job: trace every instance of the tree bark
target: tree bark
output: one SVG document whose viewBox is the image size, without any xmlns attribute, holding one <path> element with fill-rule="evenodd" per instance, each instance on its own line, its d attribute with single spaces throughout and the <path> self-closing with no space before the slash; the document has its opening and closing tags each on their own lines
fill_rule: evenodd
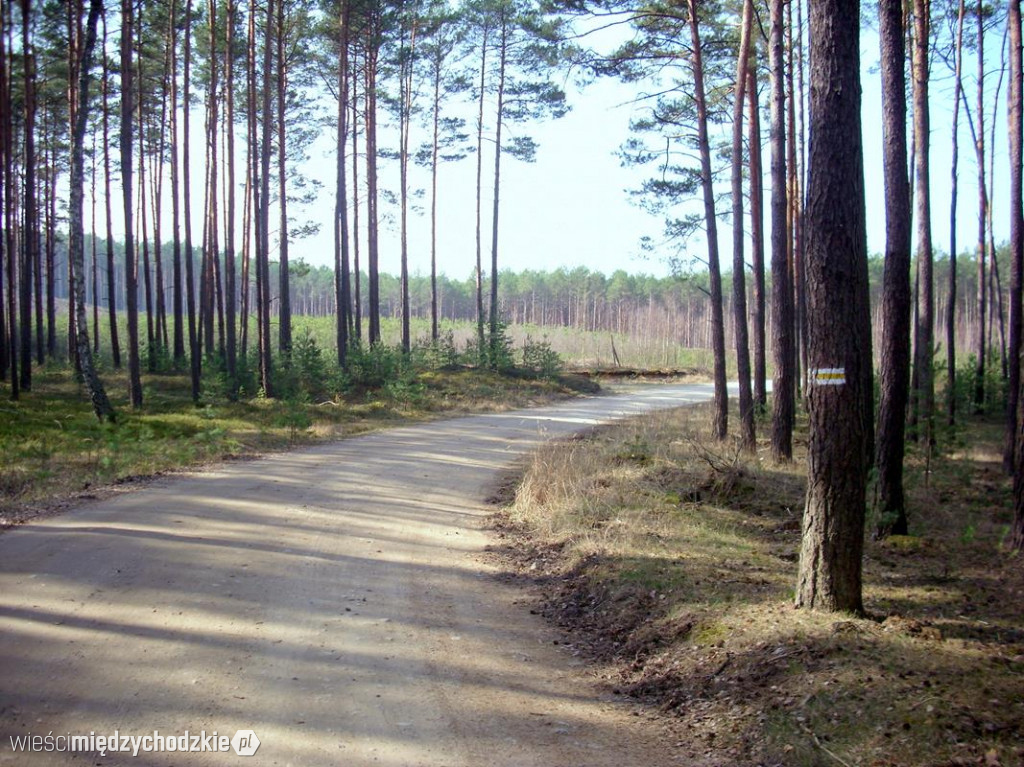
<svg viewBox="0 0 1024 767">
<path fill-rule="evenodd" d="M 364 59 L 366 111 L 364 117 L 366 152 L 367 187 L 368 273 L 368 328 L 369 342 L 372 347 L 380 343 L 379 245 L 378 189 L 377 168 L 377 59 L 379 52 L 379 19 L 375 18 L 370 25 Z"/>
<path fill-rule="evenodd" d="M 502 131 L 504 118 L 508 47 L 508 22 L 506 5 L 500 7 L 500 33 L 499 50 L 495 137 L 495 149 L 493 189 L 490 298 L 489 315 L 490 361 L 492 368 L 498 366 L 499 322 L 498 289 L 498 263 L 500 180 L 502 149 Z"/>
<path fill-rule="evenodd" d="M 0 122 L 0 148 L 2 156 L 3 201 L 4 207 L 0 214 L 3 218 L 6 277 L 7 347 L 7 358 L 5 368 L 9 374 L 11 386 L 11 399 L 17 401 L 20 397 L 20 380 L 18 368 L 20 354 L 19 343 L 17 282 L 18 278 L 18 257 L 15 233 L 15 213 L 14 192 L 15 178 L 13 162 L 13 120 L 9 110 L 5 110 L 4 115 Z M 11 73 L 9 69 L 6 48 L 6 34 L 10 25 L 10 3 L 0 9 L 0 102 L 10 105 Z"/>
<path fill-rule="evenodd" d="M 1024 276 L 1024 203 L 1022 199 L 1022 158 L 1024 154 L 1024 68 L 1022 60 L 1022 45 L 1020 0 L 1010 0 L 1008 7 L 1009 46 L 1008 143 L 1010 166 L 1010 240 L 1011 260 L 1015 274 L 1011 286 L 1011 302 L 1016 302 L 1019 316 L 1021 300 L 1021 281 Z M 1016 420 L 1016 442 L 1014 456 L 1013 492 L 1015 513 L 1011 545 L 1018 552 L 1024 550 L 1024 397 L 1018 393 Z"/>
<path fill-rule="evenodd" d="M 36 201 L 35 98 L 35 55 L 30 31 L 31 7 L 30 0 L 22 0 L 22 50 L 24 65 L 24 191 L 23 195 L 24 223 L 22 234 L 22 254 L 20 274 L 20 329 L 21 333 L 20 350 L 20 387 L 24 392 L 32 389 L 32 285 L 33 269 L 38 259 L 39 246 L 38 235 L 38 214 Z"/>
<path fill-rule="evenodd" d="M 923 422 L 926 449 L 930 450 L 934 437 L 934 378 L 932 368 L 934 337 L 933 251 L 931 235 L 930 186 L 929 56 L 930 32 L 930 8 L 927 0 L 914 0 L 914 40 L 913 75 L 915 83 L 913 99 L 914 110 L 915 158 L 917 183 L 918 299 L 914 355 L 916 387 L 912 393 L 912 406 L 918 423 Z"/>
<path fill-rule="evenodd" d="M 708 132 L 708 118 L 704 84 L 703 58 L 696 5 L 696 0 L 687 0 L 690 32 L 692 44 L 691 63 L 694 82 L 694 95 L 697 111 L 698 145 L 701 161 L 701 174 L 707 242 L 711 300 L 711 326 L 714 363 L 714 392 L 712 430 L 716 439 L 723 440 L 727 436 L 728 398 L 726 384 L 726 370 L 723 305 L 714 193 L 712 180 L 711 153 Z"/>
<path fill-rule="evenodd" d="M 412 102 L 413 71 L 416 36 L 416 20 L 414 16 L 411 26 L 409 47 L 405 48 L 405 36 L 406 18 L 400 19 L 402 42 L 400 78 L 400 148 L 399 152 L 400 174 L 400 264 L 401 320 L 401 343 L 403 352 L 409 354 L 411 347 L 408 248 L 408 170 L 410 129 Z M 406 12 L 406 5 L 403 1 L 401 8 L 404 16 Z"/>
<path fill-rule="evenodd" d="M 795 414 L 795 357 L 793 293 L 787 254 L 788 248 L 785 101 L 785 68 L 783 50 L 783 0 L 771 0 L 770 13 L 769 65 L 771 81 L 771 183 L 772 187 L 771 210 L 772 339 L 774 367 L 773 386 L 772 455 L 776 462 L 792 461 L 792 433 Z"/>
<path fill-rule="evenodd" d="M 179 148 L 180 144 L 178 122 L 177 0 L 170 0 L 169 9 L 168 40 L 171 63 L 170 85 L 171 137 L 170 165 L 172 222 L 172 355 L 176 369 L 183 366 L 185 357 L 182 279 L 182 260 L 180 219 Z"/>
<path fill-rule="evenodd" d="M 478 353 L 483 356 L 485 347 L 484 313 L 483 302 L 482 241 L 482 203 L 483 133 L 483 116 L 485 100 L 487 46 L 490 26 L 485 22 L 480 50 L 480 71 L 478 100 L 477 133 L 476 204 L 476 297 L 477 319 Z"/>
<path fill-rule="evenodd" d="M 121 61 L 121 113 L 120 142 L 122 189 L 125 235 L 125 277 L 127 300 L 129 394 L 131 406 L 137 409 L 143 404 L 139 350 L 137 261 L 135 249 L 133 219 L 133 150 L 132 119 L 135 90 L 133 80 L 132 46 L 134 9 L 132 0 L 122 0 Z"/>
<path fill-rule="evenodd" d="M 287 205 L 286 130 L 287 63 L 284 52 L 285 46 L 285 27 L 284 0 L 277 0 L 276 13 L 277 91 L 277 150 L 279 209 L 280 214 L 279 223 L 279 350 L 286 359 L 290 359 L 292 344 L 292 328 Z"/>
<path fill-rule="evenodd" d="M 749 160 L 751 215 L 751 232 L 753 279 L 753 307 L 752 316 L 754 344 L 754 387 L 753 396 L 755 409 L 763 413 L 767 405 L 766 338 L 766 308 L 763 170 L 761 142 L 760 112 L 756 66 L 749 66 L 747 73 L 748 80 L 747 97 L 749 108 Z"/>
<path fill-rule="evenodd" d="M 237 395 L 237 317 L 236 302 L 237 290 L 235 252 L 235 210 L 236 206 L 234 129 L 235 123 L 234 98 L 235 81 L 234 76 L 234 30 L 237 13 L 236 0 L 228 0 L 226 11 L 225 69 L 226 117 L 224 129 L 226 134 L 226 169 L 227 179 L 225 251 L 225 284 L 224 289 L 226 324 L 226 364 L 232 398 Z"/>
<path fill-rule="evenodd" d="M 796 598 L 797 606 L 822 610 L 862 612 L 861 580 L 867 464 L 865 454 L 867 416 L 863 388 L 865 366 L 871 366 L 870 340 L 862 337 L 867 300 L 858 272 L 867 259 L 862 147 L 859 42 L 860 10 L 859 0 L 821 0 L 810 6 L 810 146 L 808 175 L 806 263 L 808 306 L 808 361 L 812 371 L 807 396 L 810 423 L 808 484 Z"/>
<path fill-rule="evenodd" d="M 965 13 L 965 0 L 959 0 L 958 6 L 954 54 L 955 58 L 953 119 L 952 124 L 950 222 L 949 274 L 946 319 L 947 371 L 946 409 L 947 413 L 947 424 L 951 426 L 955 425 L 957 404 L 956 399 L 956 325 L 957 275 L 957 212 L 959 156 L 959 119 L 962 88 L 963 33 Z"/>
<path fill-rule="evenodd" d="M 270 162 L 272 147 L 272 126 L 273 122 L 272 99 L 273 86 L 272 81 L 274 7 L 273 0 L 268 0 L 266 5 L 264 46 L 263 50 L 262 115 L 260 157 L 260 169 L 259 242 L 257 250 L 257 267 L 262 288 L 258 299 L 260 371 L 261 385 L 265 396 L 273 397 L 270 304 L 269 237 Z"/>
<path fill-rule="evenodd" d="M 742 445 L 749 451 L 755 450 L 754 406 L 752 390 L 748 324 L 747 315 L 744 245 L 743 162 L 743 119 L 745 92 L 750 54 L 753 0 L 744 0 L 742 16 L 740 45 L 737 58 L 737 72 L 734 90 L 732 140 L 732 217 L 733 239 L 733 301 L 739 394 L 740 436 Z"/>
<path fill-rule="evenodd" d="M 879 24 L 883 105 L 884 159 L 886 215 L 886 249 L 883 281 L 880 392 L 876 453 L 877 482 L 875 499 L 876 535 L 907 534 L 907 520 L 903 481 L 906 412 L 910 380 L 911 268 L 911 207 L 909 177 L 907 173 L 905 43 L 902 0 L 882 0 L 879 5 Z"/>
<path fill-rule="evenodd" d="M 98 418 L 114 421 L 115 414 L 94 366 L 92 351 L 89 338 L 85 296 L 85 268 L 83 212 L 84 182 L 84 144 L 88 115 L 92 59 L 96 40 L 96 30 L 103 0 L 91 0 L 85 34 L 85 41 L 80 47 L 80 59 L 78 63 L 79 79 L 74 123 L 71 133 L 70 203 L 69 210 L 69 258 L 73 265 L 74 284 L 73 289 L 76 296 L 77 319 L 76 323 L 77 353 L 83 377 L 89 391 L 94 410 Z"/>
<path fill-rule="evenodd" d="M 1022 217 L 1022 185 L 1021 175 L 1022 153 L 1022 111 L 1024 107 L 1024 86 L 1022 80 L 1020 0 L 1011 0 L 1008 10 L 1009 66 L 1009 83 L 1007 107 L 1008 117 L 1008 145 L 1010 165 L 1010 276 L 1009 297 L 1008 384 L 1009 388 L 1004 466 L 1015 478 L 1015 486 L 1018 481 L 1022 459 L 1017 454 L 1024 452 L 1024 448 L 1018 438 L 1018 411 L 1021 407 L 1021 361 L 1022 332 L 1024 324 L 1022 297 L 1024 290 L 1024 221 Z M 995 251 L 993 246 L 992 257 L 995 264 Z"/>
<path fill-rule="evenodd" d="M 199 344 L 197 323 L 192 232 L 190 170 L 190 120 L 192 0 L 186 0 L 184 35 L 183 107 L 182 168 L 184 228 L 185 289 L 188 324 L 190 364 L 190 375 L 193 400 L 198 403 L 201 389 L 201 355 L 199 351 Z"/>
<path fill-rule="evenodd" d="M 349 0 L 343 0 L 339 13 L 338 111 L 337 116 L 335 212 L 335 289 L 337 356 L 339 367 L 346 366 L 349 343 L 349 329 L 351 325 L 351 297 L 348 244 L 349 235 L 346 166 L 347 126 L 349 86 Z"/>
</svg>

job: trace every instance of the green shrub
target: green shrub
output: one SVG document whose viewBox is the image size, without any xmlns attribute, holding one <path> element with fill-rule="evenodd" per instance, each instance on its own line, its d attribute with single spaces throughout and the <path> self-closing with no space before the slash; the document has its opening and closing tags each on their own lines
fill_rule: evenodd
<svg viewBox="0 0 1024 767">
<path fill-rule="evenodd" d="M 528 336 L 524 343 L 522 351 L 522 365 L 524 369 L 540 378 L 553 379 L 560 375 L 563 370 L 563 362 L 560 356 L 553 349 L 548 341 L 535 341 Z"/>
</svg>

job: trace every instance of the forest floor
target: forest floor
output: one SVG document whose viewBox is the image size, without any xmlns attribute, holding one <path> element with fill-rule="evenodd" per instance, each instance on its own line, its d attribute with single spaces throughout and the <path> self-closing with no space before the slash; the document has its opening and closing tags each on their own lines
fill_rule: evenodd
<svg viewBox="0 0 1024 767">
<path fill-rule="evenodd" d="M 812 614 L 792 607 L 805 485 L 806 431 L 798 431 L 793 465 L 775 465 L 763 440 L 755 458 L 709 438 L 707 411 L 689 408 L 619 423 L 542 449 L 504 479 L 496 495 L 497 560 L 531 590 L 533 608 L 562 628 L 565 642 L 590 661 L 612 689 L 635 700 L 637 714 L 674 720 L 688 735 L 680 745 L 687 758 L 721 765 L 948 766 L 1008 767 L 1024 763 L 1024 567 L 1004 546 L 1012 518 L 1011 481 L 1001 472 L 1001 423 L 974 420 L 940 437 L 946 449 L 929 460 L 912 446 L 907 465 L 911 535 L 867 542 L 864 562 L 866 616 Z"/>
<path fill-rule="evenodd" d="M 272 451 L 318 443 L 406 423 L 475 412 L 497 412 L 540 405 L 597 390 L 596 384 L 572 374 L 553 379 L 530 379 L 471 369 L 421 372 L 383 387 L 337 396 L 231 400 L 208 393 L 198 406 L 191 400 L 188 376 L 165 374 L 144 375 L 144 407 L 134 412 L 127 402 L 127 378 L 123 372 L 103 375 L 119 419 L 113 425 L 98 422 L 82 386 L 67 368 L 57 367 L 35 371 L 33 391 L 22 393 L 20 400 L 0 399 L 0 531 L 75 504 L 130 489 L 159 476 L 224 460 L 250 458 Z"/>
</svg>

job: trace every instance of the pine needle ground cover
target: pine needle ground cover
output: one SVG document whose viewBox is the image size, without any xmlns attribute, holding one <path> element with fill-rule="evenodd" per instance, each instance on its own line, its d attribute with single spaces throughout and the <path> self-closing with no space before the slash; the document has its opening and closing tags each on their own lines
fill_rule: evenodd
<svg viewBox="0 0 1024 767">
<path fill-rule="evenodd" d="M 740 765 L 949 765 L 1020 765 L 1024 760 L 1024 570 L 1003 546 L 1012 516 L 1010 480 L 1000 470 L 1001 427 L 996 423 L 972 423 L 950 437 L 951 450 L 928 461 L 912 448 L 908 468 L 912 535 L 868 542 L 865 566 L 867 616 L 813 614 L 792 608 L 804 491 L 804 444 L 798 439 L 794 465 L 774 466 L 766 443 L 755 458 L 708 437 L 708 412 L 690 408 L 609 427 L 540 451 L 502 485 L 496 550 L 514 576 L 535 590 L 535 608 L 562 627 L 572 654 L 589 657 L 614 692 L 638 699 L 637 714 L 657 716 L 672 731 L 683 762 Z"/>
</svg>

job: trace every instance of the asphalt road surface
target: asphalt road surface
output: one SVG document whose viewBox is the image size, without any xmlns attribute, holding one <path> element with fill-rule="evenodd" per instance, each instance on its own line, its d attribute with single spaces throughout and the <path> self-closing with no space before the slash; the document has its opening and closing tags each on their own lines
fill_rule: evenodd
<svg viewBox="0 0 1024 767">
<path fill-rule="evenodd" d="M 530 614 L 517 588 L 501 581 L 481 554 L 487 542 L 485 498 L 501 469 L 545 440 L 623 416 L 710 399 L 711 385 L 667 385 L 642 388 L 627 394 L 581 399 L 535 410 L 468 417 L 406 427 L 157 481 L 144 489 L 86 505 L 0 535 L 0 765 L 181 765 L 236 764 L 419 767 L 655 767 L 680 764 L 672 748 L 611 697 L 539 617 Z M 118 734 L 118 749 L 155 732 L 163 736 L 208 736 L 174 744 L 208 749 L 199 753 L 145 752 L 158 742 L 138 740 L 139 756 L 99 749 L 97 737 Z M 13 751 L 11 737 L 35 736 L 39 747 L 68 748 L 67 735 L 91 735 L 85 753 Z M 213 750 L 242 730 L 253 730 L 260 744 L 252 759 Z"/>
</svg>

